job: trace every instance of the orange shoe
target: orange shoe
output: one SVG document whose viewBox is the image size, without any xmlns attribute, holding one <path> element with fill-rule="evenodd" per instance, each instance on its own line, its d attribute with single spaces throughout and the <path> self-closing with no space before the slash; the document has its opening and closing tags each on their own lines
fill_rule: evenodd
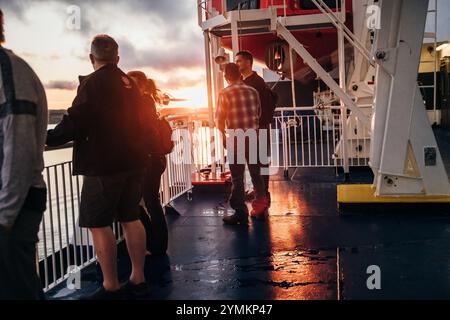
<svg viewBox="0 0 450 320">
<path fill-rule="evenodd" d="M 252 203 L 252 210 L 250 214 L 251 218 L 262 219 L 260 220 L 265 219 L 268 214 L 269 202 L 267 198 L 259 198 L 261 199 L 254 200 Z"/>
</svg>

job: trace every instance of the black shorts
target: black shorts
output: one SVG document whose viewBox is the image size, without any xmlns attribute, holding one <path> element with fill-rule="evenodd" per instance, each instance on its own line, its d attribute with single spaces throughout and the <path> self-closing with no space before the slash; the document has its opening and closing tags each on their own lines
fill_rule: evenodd
<svg viewBox="0 0 450 320">
<path fill-rule="evenodd" d="M 140 209 L 139 206 L 142 195 L 142 183 L 144 172 L 142 170 L 137 171 L 121 173 L 109 176 L 95 177 L 84 177 L 81 198 L 79 221 L 80 228 L 99 228 L 111 226 L 114 221 L 123 222 L 131 222 L 139 220 Z"/>
</svg>

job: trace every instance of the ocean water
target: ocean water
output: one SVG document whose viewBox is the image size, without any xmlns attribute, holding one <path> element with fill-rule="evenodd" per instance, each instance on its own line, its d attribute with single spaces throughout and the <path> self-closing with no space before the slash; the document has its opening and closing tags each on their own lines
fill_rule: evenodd
<svg viewBox="0 0 450 320">
<path fill-rule="evenodd" d="M 69 149 L 66 149 L 51 151 L 44 152 L 44 162 L 46 167 L 47 167 L 59 164 L 73 160 L 72 159 L 72 148 L 67 148 Z"/>
</svg>

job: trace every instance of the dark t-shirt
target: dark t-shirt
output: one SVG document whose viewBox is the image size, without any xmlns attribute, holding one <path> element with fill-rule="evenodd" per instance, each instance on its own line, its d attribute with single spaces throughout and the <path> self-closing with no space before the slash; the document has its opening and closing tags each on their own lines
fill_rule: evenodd
<svg viewBox="0 0 450 320">
<path fill-rule="evenodd" d="M 258 91 L 260 98 L 261 103 L 261 107 L 260 128 L 267 128 L 272 122 L 276 105 L 278 98 L 277 94 L 268 87 L 263 78 L 259 76 L 255 71 L 253 74 L 244 80 L 243 80 L 245 84 L 250 86 L 254 88 Z"/>
</svg>

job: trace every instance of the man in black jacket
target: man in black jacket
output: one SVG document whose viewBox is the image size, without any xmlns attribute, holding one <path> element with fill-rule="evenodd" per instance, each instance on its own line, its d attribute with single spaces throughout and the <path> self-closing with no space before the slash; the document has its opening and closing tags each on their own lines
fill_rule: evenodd
<svg viewBox="0 0 450 320">
<path fill-rule="evenodd" d="M 263 78 L 258 75 L 253 69 L 253 55 L 247 51 L 239 51 L 236 56 L 236 63 L 239 67 L 242 77 L 243 82 L 247 85 L 252 87 L 258 91 L 261 103 L 261 116 L 259 124 L 260 132 L 265 130 L 267 139 L 266 141 L 267 153 L 267 159 L 262 159 L 262 167 L 264 171 L 262 172 L 266 190 L 267 197 L 270 203 L 269 183 L 270 177 L 268 170 L 270 165 L 269 158 L 271 154 L 270 145 L 270 126 L 273 120 L 275 110 L 278 97 L 276 93 L 268 87 Z M 264 136 L 261 133 L 260 136 Z"/>
<path fill-rule="evenodd" d="M 67 114 L 54 130 L 48 131 L 47 146 L 58 146 L 74 140 L 73 159 L 73 175 L 84 175 L 79 220 L 80 227 L 89 228 L 92 233 L 95 248 L 104 278 L 103 287 L 92 295 L 90 299 L 117 299 L 125 292 L 135 294 L 145 294 L 148 290 L 144 275 L 144 265 L 146 250 L 146 234 L 139 218 L 139 203 L 142 195 L 141 186 L 147 151 L 145 146 L 144 105 L 138 89 L 132 80 L 118 68 L 118 44 L 108 35 L 99 35 L 94 38 L 91 47 L 90 59 L 95 71 L 91 75 L 81 78 L 77 96 Z M 132 263 L 132 273 L 128 283 L 121 289 L 117 273 L 117 261 L 116 240 L 111 227 L 113 221 L 119 221 L 123 228 L 129 253 Z"/>
</svg>

